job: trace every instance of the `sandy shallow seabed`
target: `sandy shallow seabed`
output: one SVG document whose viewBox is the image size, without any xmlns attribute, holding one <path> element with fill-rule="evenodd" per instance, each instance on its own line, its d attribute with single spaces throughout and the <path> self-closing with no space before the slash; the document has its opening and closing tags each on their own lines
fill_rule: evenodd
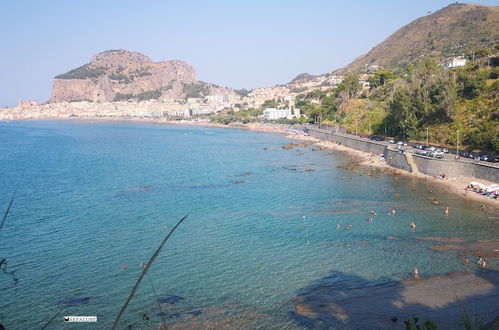
<svg viewBox="0 0 499 330">
<path fill-rule="evenodd" d="M 499 200 L 495 200 L 471 191 L 464 190 L 470 182 L 477 181 L 486 185 L 494 184 L 494 182 L 489 181 L 472 177 L 449 177 L 442 179 L 420 173 L 414 174 L 401 170 L 395 169 L 387 164 L 380 156 L 356 150 L 328 141 L 323 141 L 313 137 L 294 134 L 286 135 L 287 138 L 311 142 L 323 148 L 345 152 L 352 156 L 360 165 L 380 168 L 387 172 L 391 172 L 397 175 L 402 175 L 412 177 L 416 177 L 427 181 L 432 185 L 437 185 L 443 188 L 448 192 L 459 196 L 476 203 L 478 210 L 482 204 L 490 211 L 496 212 L 499 220 Z"/>
</svg>

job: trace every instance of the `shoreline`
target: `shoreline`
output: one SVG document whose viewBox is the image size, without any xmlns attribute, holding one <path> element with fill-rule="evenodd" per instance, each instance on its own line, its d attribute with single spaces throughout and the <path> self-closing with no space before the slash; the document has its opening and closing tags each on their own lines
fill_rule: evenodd
<svg viewBox="0 0 499 330">
<path fill-rule="evenodd" d="M 351 156 L 361 166 L 381 169 L 385 173 L 390 173 L 394 175 L 400 175 L 411 178 L 415 178 L 426 181 L 427 184 L 436 185 L 454 195 L 467 201 L 472 202 L 477 204 L 477 210 L 483 204 L 487 210 L 490 208 L 499 214 L 499 200 L 495 200 L 481 195 L 472 191 L 468 191 L 465 189 L 470 182 L 477 181 L 487 185 L 493 184 L 494 182 L 489 181 L 472 177 L 448 177 L 443 179 L 420 173 L 412 173 L 402 170 L 394 168 L 389 165 L 378 155 L 357 150 L 331 142 L 317 139 L 313 137 L 287 134 L 286 138 L 310 142 L 322 148 L 343 152 Z M 446 206 L 442 204 L 442 209 Z"/>
<path fill-rule="evenodd" d="M 455 177 L 442 179 L 421 173 L 412 173 L 399 169 L 394 168 L 387 164 L 380 156 L 347 147 L 331 142 L 322 140 L 309 136 L 294 134 L 289 131 L 293 125 L 261 123 L 257 122 L 245 124 L 243 123 L 232 123 L 228 125 L 210 122 L 202 120 L 198 121 L 174 121 L 162 119 L 129 118 L 119 118 L 97 117 L 93 118 L 73 117 L 70 118 L 19 119 L 14 121 L 62 120 L 63 121 L 82 121 L 91 122 L 95 121 L 112 122 L 150 123 L 182 126 L 205 127 L 237 129 L 267 133 L 280 134 L 289 139 L 294 140 L 306 141 L 325 149 L 343 152 L 349 155 L 362 167 L 368 167 L 377 168 L 388 174 L 399 175 L 407 177 L 421 179 L 432 185 L 438 184 L 448 192 L 460 198 L 469 202 L 477 203 L 477 210 L 482 205 L 487 205 L 486 209 L 491 209 L 499 214 L 499 199 L 494 200 L 465 189 L 470 182 L 477 181 L 486 185 L 495 184 L 493 182 L 473 177 Z"/>
</svg>

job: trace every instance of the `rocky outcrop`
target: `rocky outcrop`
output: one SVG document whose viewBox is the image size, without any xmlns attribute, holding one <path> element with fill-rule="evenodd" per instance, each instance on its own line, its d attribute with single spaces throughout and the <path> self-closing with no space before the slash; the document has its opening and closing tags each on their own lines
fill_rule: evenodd
<svg viewBox="0 0 499 330">
<path fill-rule="evenodd" d="M 51 102 L 74 101 L 90 101 L 95 102 L 118 101 L 133 99 L 143 100 L 148 99 L 158 99 L 162 97 L 172 98 L 184 96 L 184 87 L 197 83 L 195 73 L 192 67 L 184 62 L 176 60 L 170 61 L 154 62 L 145 55 L 125 50 L 110 50 L 94 55 L 89 63 L 63 74 L 56 76 L 53 83 Z"/>
<path fill-rule="evenodd" d="M 310 73 L 302 73 L 298 75 L 297 75 L 294 79 L 287 83 L 290 84 L 296 84 L 306 82 L 314 79 L 318 77 L 319 76 L 308 74 Z"/>
</svg>

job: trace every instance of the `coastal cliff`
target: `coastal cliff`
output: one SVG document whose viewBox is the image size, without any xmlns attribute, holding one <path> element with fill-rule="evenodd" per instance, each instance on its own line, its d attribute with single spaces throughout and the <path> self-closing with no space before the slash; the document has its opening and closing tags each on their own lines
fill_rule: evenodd
<svg viewBox="0 0 499 330">
<path fill-rule="evenodd" d="M 195 73 L 192 67 L 186 63 L 178 60 L 157 62 L 153 62 L 150 58 L 142 54 L 125 50 L 109 50 L 94 55 L 89 63 L 55 77 L 53 84 L 50 102 L 77 101 L 88 101 L 97 102 L 118 101 L 130 99 L 156 99 L 162 96 L 173 98 L 185 95 L 185 86 L 195 85 L 197 82 Z"/>
</svg>

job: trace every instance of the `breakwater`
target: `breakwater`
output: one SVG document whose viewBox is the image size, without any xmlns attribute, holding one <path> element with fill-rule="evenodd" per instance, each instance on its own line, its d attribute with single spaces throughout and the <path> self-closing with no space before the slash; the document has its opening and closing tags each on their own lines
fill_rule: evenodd
<svg viewBox="0 0 499 330">
<path fill-rule="evenodd" d="M 331 130 L 322 129 L 314 127 L 304 127 L 310 136 L 323 140 L 337 143 L 356 150 L 378 154 L 382 154 L 386 160 L 387 164 L 395 168 L 410 172 L 418 172 L 430 175 L 439 175 L 443 174 L 453 177 L 467 176 L 499 183 L 499 167 L 492 164 L 482 163 L 477 163 L 461 160 L 438 159 L 412 154 L 413 164 L 410 165 L 406 155 L 397 152 L 393 147 L 381 142 L 371 140 Z"/>
</svg>

